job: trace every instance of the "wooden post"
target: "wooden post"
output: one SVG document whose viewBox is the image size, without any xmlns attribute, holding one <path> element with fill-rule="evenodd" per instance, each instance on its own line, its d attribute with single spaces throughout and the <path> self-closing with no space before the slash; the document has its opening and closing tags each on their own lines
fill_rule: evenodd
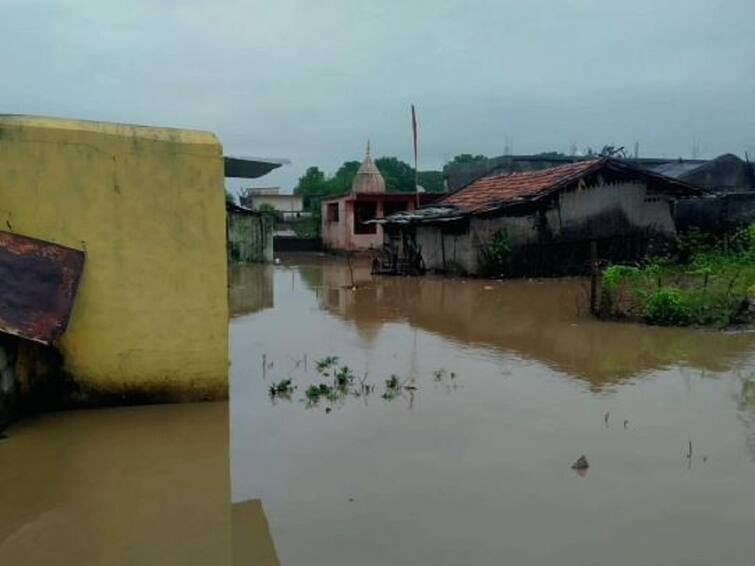
<svg viewBox="0 0 755 566">
<path fill-rule="evenodd" d="M 590 296 L 590 313 L 596 316 L 597 312 L 598 299 L 597 295 L 598 291 L 598 261 L 597 242 L 593 240 L 590 244 L 591 281 Z"/>
</svg>

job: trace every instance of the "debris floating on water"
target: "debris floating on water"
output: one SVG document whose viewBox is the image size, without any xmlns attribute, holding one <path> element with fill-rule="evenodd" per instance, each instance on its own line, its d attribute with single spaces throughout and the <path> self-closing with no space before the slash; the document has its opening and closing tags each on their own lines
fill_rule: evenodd
<svg viewBox="0 0 755 566">
<path fill-rule="evenodd" d="M 604 422 L 607 427 L 608 425 L 609 418 L 610 416 L 610 412 L 606 412 L 604 416 Z"/>
<path fill-rule="evenodd" d="M 577 470 L 585 470 L 589 468 L 590 466 L 586 458 L 586 456 L 582 455 L 577 461 L 572 464 L 571 468 Z"/>
<path fill-rule="evenodd" d="M 629 420 L 627 419 L 625 419 L 624 422 L 624 429 L 627 429 L 628 427 Z"/>
</svg>

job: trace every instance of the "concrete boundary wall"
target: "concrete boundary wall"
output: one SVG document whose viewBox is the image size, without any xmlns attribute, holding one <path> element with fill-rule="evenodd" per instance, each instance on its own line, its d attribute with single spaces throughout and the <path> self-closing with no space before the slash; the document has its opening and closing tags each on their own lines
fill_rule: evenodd
<svg viewBox="0 0 755 566">
<path fill-rule="evenodd" d="M 228 390 L 228 311 L 225 196 L 222 147 L 213 133 L 34 117 L 0 115 L 0 223 L 11 232 L 84 251 L 86 262 L 68 328 L 57 345 L 63 357 L 63 372 L 73 379 L 81 394 L 115 399 L 149 401 L 225 398 Z"/>
</svg>

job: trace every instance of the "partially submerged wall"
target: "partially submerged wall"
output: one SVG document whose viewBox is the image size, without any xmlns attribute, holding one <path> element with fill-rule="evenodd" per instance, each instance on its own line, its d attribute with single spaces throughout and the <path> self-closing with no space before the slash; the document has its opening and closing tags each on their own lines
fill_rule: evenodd
<svg viewBox="0 0 755 566">
<path fill-rule="evenodd" d="M 228 210 L 228 258 L 230 262 L 251 263 L 273 262 L 273 233 L 274 219 L 272 215 L 250 212 L 240 212 Z"/>
<path fill-rule="evenodd" d="M 481 272 L 480 255 L 483 247 L 499 232 L 505 231 L 513 249 L 525 254 L 535 247 L 543 249 L 549 246 L 577 249 L 581 243 L 587 243 L 593 240 L 629 239 L 638 234 L 674 235 L 675 229 L 669 201 L 661 196 L 649 196 L 644 183 L 618 183 L 585 188 L 559 193 L 556 200 L 538 205 L 522 212 L 516 210 L 497 216 L 474 216 L 468 222 L 468 227 L 461 227 L 457 224 L 445 223 L 418 226 L 416 236 L 426 267 L 431 270 L 448 271 L 476 274 Z"/>
<path fill-rule="evenodd" d="M 126 400 L 131 394 L 142 400 L 217 398 L 227 396 L 228 346 L 228 310 L 222 149 L 214 135 L 200 132 L 26 117 L 0 116 L 0 224 L 9 231 L 85 251 L 86 264 L 70 323 L 59 345 L 64 361 L 64 370 L 86 394 L 110 396 Z"/>
</svg>

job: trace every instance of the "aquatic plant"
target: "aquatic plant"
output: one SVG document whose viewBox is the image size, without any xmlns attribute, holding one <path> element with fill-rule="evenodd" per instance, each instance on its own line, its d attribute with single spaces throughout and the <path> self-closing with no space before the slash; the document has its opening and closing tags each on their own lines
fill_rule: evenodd
<svg viewBox="0 0 755 566">
<path fill-rule="evenodd" d="M 338 356 L 328 356 L 316 361 L 316 368 L 317 372 L 323 374 L 328 372 L 332 367 L 336 366 L 339 360 Z"/>
<path fill-rule="evenodd" d="M 295 388 L 292 383 L 292 379 L 286 379 L 272 384 L 269 388 L 269 393 L 271 397 L 289 397 L 293 392 Z"/>
<path fill-rule="evenodd" d="M 399 390 L 401 383 L 399 377 L 393 374 L 386 380 L 386 388 L 392 390 Z"/>
<path fill-rule="evenodd" d="M 383 399 L 390 400 L 401 394 L 402 386 L 400 378 L 397 375 L 393 374 L 385 381 L 386 389 L 382 396 Z"/>
<path fill-rule="evenodd" d="M 305 395 L 308 401 L 315 403 L 319 401 L 322 397 L 326 397 L 332 394 L 333 388 L 327 384 L 321 383 L 320 384 L 314 385 L 309 386 L 305 391 Z"/>
<path fill-rule="evenodd" d="M 452 380 L 456 379 L 457 375 L 454 371 L 448 372 L 444 367 L 434 371 L 433 374 L 434 381 L 439 382 L 443 381 L 447 376 Z"/>
<path fill-rule="evenodd" d="M 358 380 L 358 386 L 352 392 L 355 397 L 359 397 L 363 395 L 369 395 L 374 389 L 374 385 L 368 384 L 367 382 L 368 374 L 369 373 L 365 372 L 364 376 Z"/>
<path fill-rule="evenodd" d="M 355 378 L 353 373 L 351 369 L 346 366 L 342 366 L 335 374 L 335 386 L 340 389 L 344 390 L 348 388 L 353 382 Z"/>
</svg>

